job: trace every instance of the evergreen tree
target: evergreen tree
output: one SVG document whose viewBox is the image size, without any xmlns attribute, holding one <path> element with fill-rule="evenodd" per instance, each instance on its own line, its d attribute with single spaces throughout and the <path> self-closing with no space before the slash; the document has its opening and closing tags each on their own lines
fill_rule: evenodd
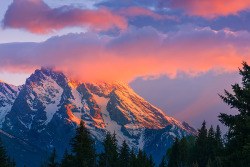
<svg viewBox="0 0 250 167">
<path fill-rule="evenodd" d="M 121 149 L 120 147 L 119 160 L 120 167 L 129 167 L 130 157 L 130 152 L 129 147 L 124 139 Z"/>
<path fill-rule="evenodd" d="M 189 156 L 188 161 L 189 166 L 191 166 L 192 163 L 196 161 L 196 156 L 197 154 L 195 153 L 196 137 L 197 136 L 187 136 L 185 137 L 188 143 L 188 158 Z"/>
<path fill-rule="evenodd" d="M 58 165 L 58 163 L 56 161 L 57 156 L 55 148 L 54 147 L 52 154 L 49 159 L 48 166 L 49 167 L 57 167 Z"/>
<path fill-rule="evenodd" d="M 145 152 L 140 149 L 139 150 L 137 156 L 136 167 L 146 167 L 147 163 L 147 156 Z"/>
<path fill-rule="evenodd" d="M 173 148 L 173 144 L 172 147 L 168 148 L 167 151 L 166 155 L 166 159 L 168 163 L 167 162 L 168 166 L 170 161 Z"/>
<path fill-rule="evenodd" d="M 95 155 L 95 151 L 93 145 L 94 142 L 93 141 L 90 136 L 90 134 L 85 125 L 83 121 L 81 119 L 80 126 L 76 128 L 76 134 L 74 138 L 72 139 L 70 145 L 71 143 L 72 151 L 71 149 L 72 155 L 72 161 L 74 162 L 73 165 L 75 167 L 81 167 L 86 166 L 90 167 L 94 166 Z"/>
<path fill-rule="evenodd" d="M 229 128 L 227 135 L 226 152 L 225 166 L 229 167 L 234 166 L 241 167 L 250 165 L 250 107 L 250 66 L 245 62 L 243 62 L 243 68 L 238 70 L 242 78 L 242 84 L 240 85 L 236 83 L 232 87 L 233 92 L 232 95 L 229 91 L 225 90 L 225 96 L 220 95 L 221 99 L 231 107 L 237 109 L 238 113 L 233 115 L 222 113 L 219 116 L 221 122 Z"/>
<path fill-rule="evenodd" d="M 11 164 L 13 164 L 10 166 L 15 167 L 16 167 L 16 163 L 14 157 Z"/>
<path fill-rule="evenodd" d="M 188 166 L 189 156 L 189 151 L 187 139 L 183 136 L 181 140 L 180 141 L 179 145 L 180 153 L 180 163 L 181 167 L 185 167 Z"/>
<path fill-rule="evenodd" d="M 209 157 L 210 161 L 213 161 L 215 156 L 215 149 L 216 145 L 215 134 L 212 124 L 208 132 L 208 137 L 207 141 L 208 139 L 208 144 L 207 151 L 208 155 L 207 156 Z"/>
<path fill-rule="evenodd" d="M 197 161 L 193 163 L 192 166 L 193 167 L 199 167 L 198 162 Z"/>
<path fill-rule="evenodd" d="M 215 137 L 216 147 L 216 151 L 219 150 L 221 150 L 223 148 L 223 144 L 221 136 L 221 131 L 219 125 L 217 125 L 216 130 Z"/>
<path fill-rule="evenodd" d="M 133 149 L 132 149 L 130 153 L 130 158 L 129 167 L 136 167 L 137 163 L 136 165 L 137 161 L 137 158 L 135 153 Z"/>
<path fill-rule="evenodd" d="M 197 160 L 197 162 L 199 166 L 200 167 L 205 167 L 208 161 L 208 145 L 207 134 L 206 123 L 205 120 L 202 124 L 202 125 L 201 129 L 198 130 L 198 134 L 195 144 L 195 156 Z"/>
<path fill-rule="evenodd" d="M 117 141 L 115 130 L 112 136 L 112 142 L 113 146 L 111 159 L 112 163 L 111 162 L 111 167 L 115 167 L 118 166 L 119 162 L 118 159 L 119 155 L 118 150 L 118 139 Z"/>
<path fill-rule="evenodd" d="M 221 158 L 223 151 L 223 144 L 221 136 L 221 131 L 219 125 L 217 125 L 215 134 L 215 138 L 214 142 L 215 140 L 214 149 L 214 156 L 215 156 L 213 160 L 212 165 L 214 167 L 220 167 L 222 166 L 222 162 Z"/>
<path fill-rule="evenodd" d="M 107 132 L 106 136 L 103 142 L 104 149 L 104 153 L 101 153 L 99 157 L 99 166 L 102 167 L 114 167 L 118 166 L 118 154 L 117 141 L 115 133 L 112 136 L 110 132 Z"/>
<path fill-rule="evenodd" d="M 170 154 L 169 152 L 169 156 L 168 167 L 180 167 L 180 147 L 178 138 L 176 136 L 175 141 L 173 145 Z"/>
<path fill-rule="evenodd" d="M 159 163 L 159 167 L 166 167 L 167 165 L 165 158 L 165 156 L 163 156 L 160 164 Z"/>
<path fill-rule="evenodd" d="M 215 134 L 212 124 L 208 132 L 208 139 L 210 143 L 211 141 L 211 144 L 215 144 Z"/>
<path fill-rule="evenodd" d="M 4 146 L 3 145 L 1 138 L 0 139 L 0 166 L 3 167 L 7 166 L 7 162 L 8 158 L 6 150 Z"/>
<path fill-rule="evenodd" d="M 14 157 L 11 161 L 11 157 L 9 156 L 8 155 L 7 162 L 7 166 L 5 167 L 16 167 L 16 163 Z"/>
<path fill-rule="evenodd" d="M 7 167 L 11 167 L 12 165 L 11 161 L 11 157 L 9 156 L 8 155 L 7 162 Z"/>
<path fill-rule="evenodd" d="M 64 167 L 69 167 L 71 164 L 71 159 L 72 159 L 68 152 L 67 148 L 64 153 L 63 158 L 61 162 L 61 165 L 59 166 Z"/>
<path fill-rule="evenodd" d="M 149 166 L 149 160 L 145 151 L 142 150 L 142 154 L 141 165 L 142 163 L 144 167 L 147 166 L 145 167 Z"/>
<path fill-rule="evenodd" d="M 218 156 L 216 157 L 215 158 L 215 159 L 212 164 L 213 167 L 222 167 L 223 165 L 222 166 L 222 161 L 220 157 Z"/>
<path fill-rule="evenodd" d="M 166 158 L 168 162 L 168 167 L 188 167 L 192 166 L 207 167 L 207 166 L 214 167 L 222 167 L 222 163 L 221 150 L 217 151 L 219 147 L 223 150 L 223 147 L 221 137 L 221 132 L 219 126 L 217 126 L 216 133 L 211 125 L 211 127 L 207 133 L 206 124 L 206 122 L 204 121 L 201 128 L 198 131 L 198 135 L 196 136 L 191 136 L 183 137 L 180 141 L 176 137 L 174 144 L 167 151 Z M 164 156 L 163 159 L 160 165 L 164 167 Z"/>
<path fill-rule="evenodd" d="M 146 166 L 151 167 L 155 167 L 155 163 L 154 163 L 152 155 L 150 154 L 149 160 L 148 161 L 148 165 Z"/>
</svg>

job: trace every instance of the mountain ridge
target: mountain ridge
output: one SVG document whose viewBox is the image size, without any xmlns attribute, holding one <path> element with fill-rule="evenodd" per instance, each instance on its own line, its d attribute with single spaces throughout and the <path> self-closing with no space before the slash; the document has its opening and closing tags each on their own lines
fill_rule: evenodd
<svg viewBox="0 0 250 167">
<path fill-rule="evenodd" d="M 129 85 L 123 82 L 109 83 L 102 82 L 98 83 L 84 83 L 70 79 L 61 72 L 46 68 L 41 68 L 40 70 L 36 70 L 26 81 L 17 94 L 10 111 L 6 114 L 2 129 L 8 133 L 18 137 L 43 149 L 57 148 L 59 155 L 63 153 L 64 149 L 68 147 L 68 143 L 74 134 L 74 130 L 79 123 L 81 119 L 83 119 L 93 138 L 97 141 L 97 145 L 101 147 L 101 143 L 107 131 L 116 132 L 118 140 L 118 144 L 121 145 L 122 141 L 126 140 L 131 148 L 137 149 L 139 148 L 147 150 L 147 152 L 156 155 L 157 150 L 153 150 L 150 146 L 155 145 L 156 137 L 154 134 L 165 135 L 162 139 L 167 141 L 160 141 L 157 138 L 158 146 L 162 142 L 164 147 L 161 149 L 167 149 L 173 142 L 175 137 L 180 137 L 188 135 L 192 135 L 197 132 L 186 123 L 182 123 L 171 117 L 166 116 L 163 112 L 146 101 L 132 90 Z"/>
</svg>

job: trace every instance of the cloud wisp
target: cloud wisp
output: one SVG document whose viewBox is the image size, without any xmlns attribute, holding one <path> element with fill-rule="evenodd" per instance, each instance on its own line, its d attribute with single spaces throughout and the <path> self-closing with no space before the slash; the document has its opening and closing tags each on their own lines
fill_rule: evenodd
<svg viewBox="0 0 250 167">
<path fill-rule="evenodd" d="M 163 34 L 151 27 L 138 28 L 131 28 L 126 32 L 114 37 L 106 36 L 100 36 L 92 33 L 80 34 L 69 34 L 65 36 L 58 37 L 54 37 L 42 43 L 23 43 L 1 44 L 0 49 L 1 55 L 0 70 L 15 71 L 31 71 L 42 66 L 53 66 L 68 73 L 73 76 L 85 81 L 110 80 L 124 80 L 129 81 L 139 76 L 167 74 L 173 77 L 179 71 L 184 71 L 192 76 L 213 69 L 234 71 L 241 64 L 242 60 L 250 61 L 250 34 L 246 32 L 216 31 L 209 28 L 181 27 L 178 33 L 173 33 Z"/>
<path fill-rule="evenodd" d="M 175 20 L 179 20 L 174 17 L 175 16 L 171 16 L 164 14 L 165 15 L 158 14 L 146 8 L 142 7 L 137 7 L 139 6 L 134 7 L 122 8 L 116 13 L 118 13 L 124 16 L 134 17 L 137 16 L 148 16 L 156 20 L 161 20 L 166 19 L 173 20 L 177 21 Z"/>
<path fill-rule="evenodd" d="M 248 0 L 239 0 L 241 1 L 233 0 L 160 0 L 159 6 L 162 7 L 167 6 L 171 6 L 171 7 L 176 9 L 177 8 L 184 9 L 185 13 L 186 13 L 192 16 L 201 16 L 209 19 L 214 18 L 218 16 L 225 16 L 232 15 L 230 14 L 236 15 L 241 11 L 250 9 L 250 1 Z"/>
</svg>

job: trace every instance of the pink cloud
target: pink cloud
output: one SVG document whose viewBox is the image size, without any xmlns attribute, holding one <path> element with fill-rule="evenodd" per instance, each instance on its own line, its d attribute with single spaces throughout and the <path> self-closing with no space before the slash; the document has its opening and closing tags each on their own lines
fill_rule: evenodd
<svg viewBox="0 0 250 167">
<path fill-rule="evenodd" d="M 187 14 L 192 15 L 200 16 L 208 18 L 213 18 L 219 16 L 226 16 L 231 14 L 235 15 L 240 11 L 246 10 L 250 9 L 250 1 L 248 0 L 239 0 L 241 1 L 233 0 L 171 0 L 170 3 L 173 8 L 180 8 L 184 9 Z M 164 6 L 167 2 L 166 0 L 162 0 L 160 5 Z"/>
<path fill-rule="evenodd" d="M 98 30 L 107 30 L 115 28 L 123 29 L 123 30 L 127 28 L 127 20 L 126 18 L 113 13 L 105 8 L 101 8 L 97 10 L 85 10 L 74 8 L 68 6 L 52 9 L 46 4 L 41 0 L 14 0 L 8 9 L 5 15 L 4 22 L 4 27 L 20 28 L 25 29 L 33 33 L 43 34 L 55 31 L 66 27 L 75 26 L 88 26 L 93 29 Z"/>
<path fill-rule="evenodd" d="M 32 33 L 42 34 L 49 33 L 62 29 L 66 27 L 80 26 L 89 27 L 89 30 L 100 31 L 105 31 L 115 29 L 126 30 L 128 25 L 128 17 L 143 16 L 151 17 L 154 19 L 175 19 L 174 17 L 166 15 L 160 15 L 151 11 L 151 10 L 141 7 L 131 7 L 122 9 L 118 11 L 108 9 L 103 7 L 96 10 L 92 10 L 84 9 L 74 8 L 70 6 L 65 6 L 58 8 L 51 8 L 45 3 L 41 0 L 14 0 L 12 4 L 9 7 L 6 13 L 3 21 L 4 27 L 8 27 L 27 30 Z"/>
<path fill-rule="evenodd" d="M 242 60 L 250 61 L 250 34 L 246 32 L 241 32 L 215 31 L 208 28 L 186 28 L 180 29 L 178 33 L 170 34 L 163 34 L 150 27 L 145 27 L 140 29 L 129 29 L 129 31 L 115 37 L 99 36 L 92 34 L 70 34 L 65 36 L 52 38 L 42 43 L 29 43 L 1 44 L 0 47 L 1 56 L 0 69 L 13 71 L 32 70 L 41 66 L 54 66 L 81 80 L 96 81 L 111 80 L 123 80 L 130 81 L 139 76 L 156 75 L 166 74 L 174 77 L 178 71 L 183 71 L 193 76 L 197 75 L 201 72 L 205 72 L 210 70 L 223 71 L 235 71 L 241 64 Z"/>
</svg>

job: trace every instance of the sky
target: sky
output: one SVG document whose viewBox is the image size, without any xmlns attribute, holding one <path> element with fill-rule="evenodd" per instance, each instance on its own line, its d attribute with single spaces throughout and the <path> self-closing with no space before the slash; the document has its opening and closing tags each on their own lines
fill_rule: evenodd
<svg viewBox="0 0 250 167">
<path fill-rule="evenodd" d="M 34 70 L 43 66 L 50 66 L 62 71 L 73 78 L 86 82 L 111 81 L 127 81 L 137 93 L 170 116 L 182 121 L 186 121 L 197 128 L 205 118 L 209 124 L 219 124 L 217 116 L 220 112 L 229 112 L 229 108 L 218 98 L 218 93 L 223 94 L 224 89 L 230 90 L 231 85 L 242 80 L 238 74 L 238 69 L 243 61 L 249 62 L 250 58 L 250 0 L 212 0 L 208 1 L 190 0 L 104 0 L 0 0 L 0 7 L 0 80 L 16 85 L 24 84 L 25 80 Z"/>
</svg>

